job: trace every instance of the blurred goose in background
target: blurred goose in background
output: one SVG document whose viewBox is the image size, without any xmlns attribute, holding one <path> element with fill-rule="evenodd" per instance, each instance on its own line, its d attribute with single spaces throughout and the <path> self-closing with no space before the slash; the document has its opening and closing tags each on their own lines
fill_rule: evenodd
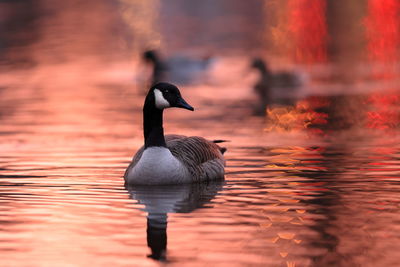
<svg viewBox="0 0 400 267">
<path fill-rule="evenodd" d="M 272 104 L 276 104 L 291 105 L 296 97 L 298 93 L 298 89 L 305 83 L 306 79 L 305 75 L 301 73 L 295 72 L 284 71 L 272 72 L 264 60 L 260 58 L 254 58 L 251 64 L 251 68 L 258 70 L 260 75 L 259 79 L 254 85 L 254 89 L 257 94 L 259 98 L 260 104 L 257 108 L 256 113 L 261 115 L 265 113 L 265 108 Z"/>
<path fill-rule="evenodd" d="M 166 80 L 166 72 L 167 68 L 165 63 L 163 62 L 158 54 L 155 50 L 148 50 L 143 53 L 143 59 L 146 63 L 150 64 L 152 68 L 151 85 L 153 85 L 159 82 Z"/>
<path fill-rule="evenodd" d="M 226 149 L 219 147 L 216 143 L 221 141 L 209 141 L 201 137 L 196 136 L 188 137 L 180 135 L 168 135 L 164 136 L 163 125 L 163 113 L 164 109 L 172 107 L 183 108 L 193 111 L 195 109 L 187 103 L 181 96 L 179 89 L 174 85 L 167 83 L 158 83 L 151 87 L 146 97 L 143 109 L 144 143 L 143 147 L 139 149 L 126 171 L 124 176 L 126 184 L 145 184 L 150 185 L 173 184 L 179 184 L 224 179 L 224 169 L 225 161 L 223 155 Z"/>
<path fill-rule="evenodd" d="M 151 76 L 152 85 L 158 82 L 167 81 L 167 80 L 173 83 L 186 84 L 195 83 L 204 79 L 213 61 L 211 57 L 195 58 L 190 57 L 183 55 L 177 55 L 164 60 L 159 54 L 156 50 L 148 50 L 143 53 L 143 60 L 148 64 L 152 66 L 152 78 Z"/>
<path fill-rule="evenodd" d="M 197 183 L 177 185 L 148 186 L 142 185 L 126 186 L 131 198 L 135 200 L 144 207 L 141 209 L 147 213 L 147 246 L 151 249 L 151 253 L 148 257 L 161 261 L 167 260 L 167 229 L 168 213 L 189 213 L 203 206 L 214 198 L 223 187 L 223 181 L 214 181 L 206 183 Z"/>
</svg>

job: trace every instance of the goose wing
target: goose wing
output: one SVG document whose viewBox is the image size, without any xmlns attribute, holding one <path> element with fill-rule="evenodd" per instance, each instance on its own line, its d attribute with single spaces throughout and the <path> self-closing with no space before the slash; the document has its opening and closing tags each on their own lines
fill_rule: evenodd
<svg viewBox="0 0 400 267">
<path fill-rule="evenodd" d="M 216 144 L 201 137 L 195 136 L 188 137 L 184 136 L 172 135 L 166 138 L 167 147 L 170 149 L 171 153 L 183 163 L 187 167 L 193 178 L 196 181 L 212 180 L 223 179 L 225 162 L 222 153 L 225 150 Z"/>
<path fill-rule="evenodd" d="M 168 147 L 174 156 L 180 159 L 185 162 L 189 161 L 193 163 L 198 165 L 211 160 L 218 158 L 223 159 L 221 149 L 218 145 L 211 141 L 209 141 L 204 138 L 196 136 L 186 137 L 188 136 L 174 135 L 167 135 L 166 142 Z"/>
</svg>

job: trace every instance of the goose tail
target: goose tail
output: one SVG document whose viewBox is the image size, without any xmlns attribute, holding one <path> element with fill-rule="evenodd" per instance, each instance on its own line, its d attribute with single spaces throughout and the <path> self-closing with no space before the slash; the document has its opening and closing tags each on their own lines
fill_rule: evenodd
<svg viewBox="0 0 400 267">
<path fill-rule="evenodd" d="M 229 142 L 229 140 L 226 140 L 219 139 L 211 141 L 214 143 L 218 143 Z"/>
<path fill-rule="evenodd" d="M 227 150 L 227 148 L 223 147 L 221 147 L 219 148 L 222 154 L 224 154 Z"/>
<path fill-rule="evenodd" d="M 211 141 L 216 144 L 220 143 L 229 142 L 228 140 L 224 140 L 219 139 Z M 222 154 L 224 154 L 227 150 L 228 149 L 224 147 L 220 147 L 218 146 L 221 153 Z"/>
</svg>

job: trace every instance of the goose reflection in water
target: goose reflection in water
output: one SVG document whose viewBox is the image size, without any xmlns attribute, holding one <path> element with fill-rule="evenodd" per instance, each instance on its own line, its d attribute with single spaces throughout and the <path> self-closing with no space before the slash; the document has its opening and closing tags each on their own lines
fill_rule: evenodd
<svg viewBox="0 0 400 267">
<path fill-rule="evenodd" d="M 147 256 L 160 261 L 164 261 L 168 258 L 166 257 L 167 243 L 167 221 L 169 213 L 189 213 L 203 206 L 208 203 L 223 189 L 224 181 L 212 181 L 214 182 L 173 185 L 148 186 L 142 185 L 126 185 L 126 189 L 129 191 L 130 197 L 135 200 L 140 204 L 145 206 L 141 209 L 147 213 L 147 242 L 148 246 L 151 250 L 151 254 Z"/>
</svg>

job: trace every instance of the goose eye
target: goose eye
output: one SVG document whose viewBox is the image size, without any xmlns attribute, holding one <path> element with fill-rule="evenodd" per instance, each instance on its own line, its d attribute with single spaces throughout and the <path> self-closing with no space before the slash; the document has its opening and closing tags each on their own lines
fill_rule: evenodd
<svg viewBox="0 0 400 267">
<path fill-rule="evenodd" d="M 163 92 L 168 93 L 170 91 L 167 89 Z"/>
</svg>

